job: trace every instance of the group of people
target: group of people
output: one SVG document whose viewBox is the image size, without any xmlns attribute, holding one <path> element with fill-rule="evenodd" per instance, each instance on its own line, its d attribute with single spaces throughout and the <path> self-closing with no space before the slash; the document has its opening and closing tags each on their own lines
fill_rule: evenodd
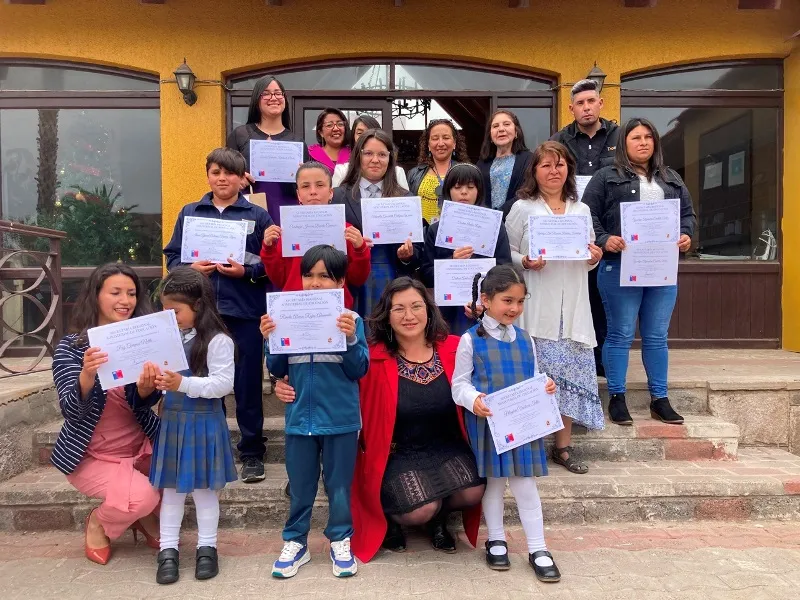
<svg viewBox="0 0 800 600">
<path fill-rule="evenodd" d="M 682 424 L 667 397 L 667 332 L 677 287 L 620 287 L 620 202 L 681 199 L 681 252 L 689 249 L 696 222 L 691 199 L 680 177 L 663 163 L 658 132 L 646 119 L 633 119 L 621 127 L 599 117 L 603 104 L 595 83 L 587 79 L 573 86 L 570 106 L 576 121 L 531 151 L 515 114 L 503 108 L 490 116 L 478 164 L 468 162 L 462 135 L 448 119 L 429 122 L 420 142 L 419 165 L 406 174 L 397 165 L 393 141 L 374 119 L 362 115 L 350 127 L 343 112 L 326 108 L 317 119 L 317 144 L 306 149 L 294 184 L 257 182 L 249 175 L 249 140 L 298 140 L 291 130 L 285 91 L 278 80 L 267 76 L 255 84 L 247 124 L 233 130 L 225 147 L 210 152 L 206 165 L 210 193 L 182 209 L 164 252 L 169 273 L 159 288 L 162 307 L 175 311 L 190 369 L 176 374 L 146 362 L 137 383 L 103 391 L 96 370 L 108 359 L 102 348 L 89 348 L 86 330 L 149 313 L 149 300 L 134 271 L 121 263 L 96 268 L 76 305 L 72 332 L 58 344 L 52 368 L 65 421 L 51 459 L 79 491 L 103 502 L 86 517 L 86 557 L 104 565 L 111 557 L 110 542 L 130 528 L 158 550 L 156 581 L 169 584 L 179 579 L 179 535 L 187 492 L 193 495 L 199 528 L 194 576 L 204 580 L 218 573 L 219 490 L 237 477 L 224 411 L 224 396 L 235 394 L 243 482 L 265 479 L 262 391 L 263 353 L 278 398 L 286 404 L 286 464 L 290 510 L 273 576 L 292 577 L 310 558 L 307 537 L 321 471 L 330 507 L 327 535 L 334 576 L 351 576 L 381 548 L 405 551 L 404 526 L 425 526 L 435 550 L 456 552 L 456 542 L 447 527 L 449 513 L 461 511 L 468 540 L 475 546 L 482 513 L 487 526 L 486 562 L 494 570 L 510 568 L 503 526 L 504 492 L 509 483 L 527 539 L 530 566 L 541 581 L 557 582 L 561 575 L 545 543 L 542 509 L 534 477 L 547 475 L 547 456 L 541 439 L 498 454 L 488 427 L 485 396 L 546 372 L 546 392 L 556 396 L 565 427 L 556 434 L 551 460 L 576 474 L 589 471 L 571 447 L 572 422 L 594 430 L 605 426 L 596 376 L 608 378 L 610 421 L 624 426 L 633 423 L 624 398 L 628 356 L 638 321 L 654 419 Z M 438 218 L 445 200 L 502 210 L 504 217 L 494 256 L 497 266 L 475 277 L 471 304 L 440 309 L 431 298 L 434 260 L 478 258 L 470 246 L 451 250 L 435 246 Z M 272 356 L 266 341 L 277 325 L 266 311 L 265 292 L 343 288 L 346 308 L 336 323 L 348 342 L 345 353 Z M 346 253 L 320 244 L 299 257 L 281 256 L 280 206 L 344 204 Z M 528 256 L 528 215 L 590 215 L 594 226 L 587 261 L 557 261 Z M 181 262 L 183 222 L 187 216 L 248 222 L 245 263 Z M 425 228 L 424 243 L 374 244 L 363 232 L 361 199 L 420 196 Z M 242 193 L 247 187 L 268 197 L 268 210 L 250 203 Z M 593 175 L 580 199 L 576 175 Z"/>
</svg>

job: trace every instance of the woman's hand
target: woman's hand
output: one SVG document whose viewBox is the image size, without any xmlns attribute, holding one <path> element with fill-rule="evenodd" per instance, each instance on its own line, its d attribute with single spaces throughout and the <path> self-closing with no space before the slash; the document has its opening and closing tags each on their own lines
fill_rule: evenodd
<svg viewBox="0 0 800 600">
<path fill-rule="evenodd" d="M 405 243 L 398 247 L 397 252 L 397 257 L 402 261 L 406 262 L 410 261 L 413 256 L 413 246 L 410 238 L 405 241 Z"/>
<path fill-rule="evenodd" d="M 485 398 L 486 394 L 479 394 L 474 402 L 472 411 L 476 416 L 481 417 L 487 417 L 492 416 L 493 413 L 488 408 L 483 401 L 483 398 Z"/>
<path fill-rule="evenodd" d="M 464 313 L 467 318 L 474 319 L 476 320 L 482 316 L 484 310 L 482 305 L 476 305 L 474 313 L 473 312 L 471 304 L 464 304 Z"/>
<path fill-rule="evenodd" d="M 453 259 L 469 259 L 473 254 L 473 248 L 470 246 L 465 246 L 455 250 L 453 254 Z"/>
<path fill-rule="evenodd" d="M 356 328 L 355 319 L 352 313 L 342 313 L 337 319 L 337 327 L 349 338 L 355 335 Z"/>
<path fill-rule="evenodd" d="M 264 231 L 263 244 L 267 247 L 271 247 L 281 236 L 281 228 L 277 225 L 272 224 Z"/>
<path fill-rule="evenodd" d="M 276 326 L 275 322 L 271 318 L 268 314 L 263 314 L 260 320 L 260 326 L 259 328 L 262 335 L 265 340 L 268 339 L 269 335 L 275 330 Z"/>
<path fill-rule="evenodd" d="M 215 263 L 207 260 L 201 260 L 203 261 L 198 261 L 191 264 L 191 268 L 197 271 L 206 276 L 208 276 L 215 271 L 217 267 Z"/>
<path fill-rule="evenodd" d="M 244 189 L 255 182 L 255 179 L 249 172 L 245 172 L 242 181 L 240 185 L 240 189 Z"/>
<path fill-rule="evenodd" d="M 545 391 L 547 394 L 551 394 L 551 395 L 555 393 L 557 388 L 555 383 L 552 379 L 548 378 L 546 383 L 545 386 Z"/>
<path fill-rule="evenodd" d="M 351 225 L 345 229 L 345 238 L 346 242 L 350 242 L 356 249 L 360 249 L 364 245 L 365 241 L 360 231 L 355 227 Z"/>
<path fill-rule="evenodd" d="M 601 260 L 603 253 L 602 249 L 593 243 L 590 243 L 588 246 L 590 253 L 591 257 L 588 262 L 589 265 L 592 266 L 596 264 Z"/>
<path fill-rule="evenodd" d="M 295 399 L 295 390 L 288 382 L 288 375 L 283 378 L 276 381 L 275 388 L 275 396 L 281 401 L 285 403 L 292 403 Z"/>
<path fill-rule="evenodd" d="M 626 248 L 626 244 L 623 238 L 619 236 L 612 236 L 614 235 L 608 237 L 605 244 L 605 250 L 611 252 L 617 253 L 622 251 Z"/>
<path fill-rule="evenodd" d="M 522 265 L 524 269 L 529 270 L 539 271 L 546 266 L 546 261 L 540 256 L 534 261 L 529 258 L 528 256 L 524 256 L 522 260 Z"/>
<path fill-rule="evenodd" d="M 682 252 L 686 252 L 690 249 L 691 243 L 691 239 L 687 234 L 682 234 L 679 239 L 678 243 L 679 251 Z"/>
<path fill-rule="evenodd" d="M 237 262 L 231 258 L 227 258 L 229 264 L 219 263 L 215 266 L 218 272 L 228 277 L 235 278 L 242 278 L 245 274 L 245 269 L 244 265 Z"/>
<path fill-rule="evenodd" d="M 137 390 L 140 397 L 145 398 L 151 395 L 156 390 L 156 377 L 161 374 L 158 366 L 151 362 L 144 362 L 143 369 L 137 381 Z"/>
<path fill-rule="evenodd" d="M 178 391 L 181 382 L 183 377 L 179 374 L 168 370 L 156 377 L 156 389 L 163 391 Z"/>
</svg>

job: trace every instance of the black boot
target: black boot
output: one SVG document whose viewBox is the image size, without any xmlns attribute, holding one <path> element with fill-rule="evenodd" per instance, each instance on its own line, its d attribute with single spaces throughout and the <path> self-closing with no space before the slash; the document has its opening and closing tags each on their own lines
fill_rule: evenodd
<svg viewBox="0 0 800 600">
<path fill-rule="evenodd" d="M 668 398 L 664 397 L 659 399 L 651 398 L 650 411 L 652 418 L 668 424 L 684 424 L 684 418 L 674 410 L 671 406 Z"/>
<path fill-rule="evenodd" d="M 549 551 L 543 550 L 545 551 L 539 551 L 529 554 L 529 563 L 532 567 L 537 578 L 541 581 L 547 583 L 554 583 L 560 581 L 561 576 L 558 568 L 555 563 L 551 554 Z M 545 567 L 539 566 L 535 563 L 535 559 L 541 557 L 547 557 L 553 560 L 553 565 Z"/>
<path fill-rule="evenodd" d="M 406 540 L 400 525 L 387 516 L 387 531 L 382 546 L 384 548 L 396 552 L 406 552 Z"/>
<path fill-rule="evenodd" d="M 485 545 L 486 549 L 486 561 L 489 567 L 494 570 L 506 570 L 510 569 L 510 561 L 508 555 L 508 549 L 506 541 L 496 540 L 493 541 L 486 541 Z M 490 549 L 496 546 L 501 546 L 505 547 L 506 551 L 504 554 L 498 555 L 490 553 Z"/>
<path fill-rule="evenodd" d="M 217 548 L 209 546 L 203 546 L 197 549 L 196 556 L 195 579 L 202 580 L 211 579 L 219 573 Z"/>
<path fill-rule="evenodd" d="M 609 417 L 612 422 L 618 425 L 624 425 L 628 426 L 633 424 L 633 420 L 627 408 L 625 394 L 614 394 L 610 396 L 609 409 Z"/>
<path fill-rule="evenodd" d="M 160 584 L 170 584 L 179 580 L 179 553 L 178 549 L 168 548 L 159 552 L 157 556 L 157 567 L 156 581 Z"/>
<path fill-rule="evenodd" d="M 456 553 L 456 545 L 455 540 L 446 527 L 447 514 L 441 512 L 429 522 L 428 527 L 432 545 L 435 550 L 447 553 Z"/>
</svg>

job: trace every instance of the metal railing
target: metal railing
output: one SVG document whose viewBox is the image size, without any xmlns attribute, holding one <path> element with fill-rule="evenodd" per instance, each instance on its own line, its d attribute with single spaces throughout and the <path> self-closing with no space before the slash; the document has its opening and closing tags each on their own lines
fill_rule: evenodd
<svg viewBox="0 0 800 600">
<path fill-rule="evenodd" d="M 66 232 L 0 220 L 0 316 L 2 343 L 0 350 L 0 379 L 30 373 L 49 370 L 50 364 L 41 365 L 47 355 L 52 358 L 55 345 L 63 334 L 61 252 L 61 240 L 66 236 Z M 42 320 L 27 331 L 24 306 L 28 302 L 41 313 Z M 31 338 L 36 341 L 36 345 L 24 345 L 25 338 Z M 49 294 L 49 307 L 44 303 Z"/>
</svg>

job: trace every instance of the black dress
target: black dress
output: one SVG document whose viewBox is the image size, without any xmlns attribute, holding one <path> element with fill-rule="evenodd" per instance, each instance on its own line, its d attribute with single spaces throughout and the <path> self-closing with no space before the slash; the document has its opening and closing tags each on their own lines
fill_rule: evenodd
<svg viewBox="0 0 800 600">
<path fill-rule="evenodd" d="M 473 453 L 462 435 L 450 385 L 438 356 L 435 352 L 433 357 L 425 363 L 415 363 L 398 356 L 399 381 L 397 411 L 391 451 L 382 482 L 381 501 L 385 514 L 404 514 L 438 499 L 444 498 L 459 490 L 483 484 L 484 480 L 479 477 Z"/>
</svg>

